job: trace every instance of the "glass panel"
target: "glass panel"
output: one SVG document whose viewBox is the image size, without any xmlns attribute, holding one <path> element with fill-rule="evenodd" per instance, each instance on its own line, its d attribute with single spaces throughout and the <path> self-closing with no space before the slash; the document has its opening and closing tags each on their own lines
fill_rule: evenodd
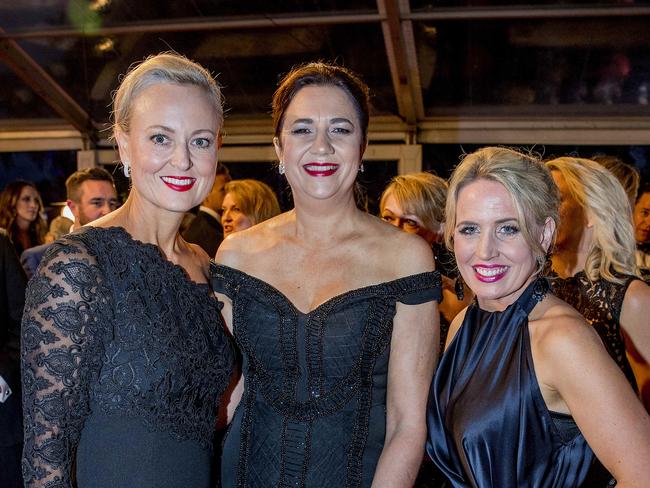
<svg viewBox="0 0 650 488">
<path fill-rule="evenodd" d="M 223 87 L 227 110 L 233 115 L 269 114 L 272 95 L 280 76 L 297 64 L 318 59 L 333 60 L 354 68 L 370 86 L 373 94 L 373 115 L 396 113 L 396 106 L 380 24 L 357 25 L 322 26 L 236 31 L 153 34 L 130 34 L 112 38 L 65 38 L 24 40 L 19 43 L 87 111 L 96 122 L 108 122 L 112 90 L 116 89 L 119 75 L 124 73 L 132 63 L 150 54 L 168 50 L 175 50 L 199 62 L 211 71 L 219 74 L 218 79 Z"/>
<path fill-rule="evenodd" d="M 178 0 L 170 1 L 148 0 L 51 0 L 23 0 L 19 2 L 0 2 L 0 26 L 9 32 L 24 31 L 34 31 L 53 28 L 73 28 L 85 31 L 129 23 L 160 20 L 165 21 L 184 20 L 197 22 L 209 17 L 222 19 L 226 16 L 258 16 L 282 14 L 299 15 L 341 12 L 377 12 L 376 0 L 321 0 L 317 1 L 277 0 L 249 0 L 245 2 L 238 0 Z"/>
<path fill-rule="evenodd" d="M 34 91 L 4 65 L 0 61 L 0 84 L 3 88 L 0 91 L 0 119 L 39 118 L 60 118 Z"/>
<path fill-rule="evenodd" d="M 427 114 L 462 113 L 504 115 L 521 113 L 540 114 L 606 114 L 650 115 L 650 58 L 647 53 L 650 47 L 650 34 L 647 17 L 618 18 L 488 21 L 465 21 L 423 22 L 415 24 L 424 102 Z"/>
<path fill-rule="evenodd" d="M 556 0 L 453 0 L 410 0 L 411 10 L 421 12 L 431 11 L 441 7 L 454 8 L 452 7 L 461 8 L 469 6 L 474 7 L 483 7 L 504 6 L 521 7 L 541 5 L 548 5 L 557 7 L 566 6 L 584 7 L 592 6 L 613 6 L 620 7 L 624 4 L 634 3 L 636 5 L 641 5 L 650 3 L 648 0 L 634 0 L 634 2 L 626 2 L 613 0 L 563 0 L 561 3 Z"/>
<path fill-rule="evenodd" d="M 588 158 L 599 155 L 616 156 L 626 163 L 634 166 L 639 170 L 642 180 L 650 181 L 650 146 L 611 146 L 579 145 L 541 145 L 537 144 L 528 146 L 512 145 L 513 148 L 532 152 L 547 160 L 566 155 Z M 464 154 L 468 154 L 490 144 L 425 144 L 423 148 L 423 170 L 433 172 L 442 178 L 448 178 Z"/>
</svg>

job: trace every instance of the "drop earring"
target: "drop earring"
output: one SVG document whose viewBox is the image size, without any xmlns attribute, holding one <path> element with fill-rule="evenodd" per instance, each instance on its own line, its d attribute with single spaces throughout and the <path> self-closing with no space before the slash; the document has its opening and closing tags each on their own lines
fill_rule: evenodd
<svg viewBox="0 0 650 488">
<path fill-rule="evenodd" d="M 456 296 L 459 301 L 463 301 L 465 296 L 464 291 L 464 283 L 461 276 L 459 275 L 456 280 L 454 285 L 454 289 Z"/>
<path fill-rule="evenodd" d="M 131 169 L 128 161 L 123 161 L 123 172 L 126 178 L 130 178 Z"/>
<path fill-rule="evenodd" d="M 365 169 L 363 162 L 362 162 L 359 167 L 359 170 L 357 170 L 361 173 L 364 173 Z"/>
<path fill-rule="evenodd" d="M 285 166 L 283 161 L 281 160 L 280 159 L 278 167 L 278 171 L 280 175 L 284 175 L 285 173 Z"/>
</svg>

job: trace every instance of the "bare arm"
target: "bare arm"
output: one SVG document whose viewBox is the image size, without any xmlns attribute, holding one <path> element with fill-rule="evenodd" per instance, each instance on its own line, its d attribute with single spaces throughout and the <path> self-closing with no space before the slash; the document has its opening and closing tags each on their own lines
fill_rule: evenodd
<svg viewBox="0 0 650 488">
<path fill-rule="evenodd" d="M 606 468 L 614 475 L 620 488 L 646 486 L 650 475 L 650 419 L 619 369 L 607 353 L 596 332 L 574 317 L 558 317 L 554 323 L 539 349 L 541 357 L 540 371 L 545 378 L 545 386 L 558 394 L 570 412 L 593 451 Z"/>
</svg>

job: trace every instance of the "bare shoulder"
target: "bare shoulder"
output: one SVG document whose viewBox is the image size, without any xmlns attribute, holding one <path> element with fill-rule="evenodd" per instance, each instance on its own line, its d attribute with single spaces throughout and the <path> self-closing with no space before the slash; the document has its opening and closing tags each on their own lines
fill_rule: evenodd
<svg viewBox="0 0 650 488">
<path fill-rule="evenodd" d="M 537 352 L 540 359 L 546 362 L 566 364 L 573 361 L 576 357 L 597 349 L 602 349 L 602 344 L 598 335 L 593 328 L 588 326 L 583 317 L 572 307 L 553 295 L 549 295 L 537 306 L 540 310 L 534 310 L 538 316 L 530 321 L 531 344 Z"/>
<path fill-rule="evenodd" d="M 449 347 L 455 336 L 459 330 L 464 320 L 467 311 L 467 307 L 466 307 L 458 313 L 450 325 L 446 341 L 445 348 Z"/>
<path fill-rule="evenodd" d="M 207 269 L 209 266 L 210 257 L 200 245 L 192 243 L 187 243 L 191 250 L 194 258 L 199 264 L 203 268 Z"/>
<path fill-rule="evenodd" d="M 377 244 L 381 250 L 382 254 L 386 256 L 390 256 L 394 263 L 397 274 L 403 276 L 435 270 L 433 253 L 430 245 L 420 236 L 404 232 L 372 215 L 372 225 Z"/>
<path fill-rule="evenodd" d="M 253 260 L 259 260 L 268 248 L 270 244 L 277 241 L 280 234 L 284 232 L 288 219 L 287 213 L 284 213 L 270 219 L 245 230 L 231 234 L 225 238 L 219 247 L 215 257 L 215 261 L 220 264 L 239 269 L 244 269 L 249 261 Z"/>
<path fill-rule="evenodd" d="M 626 292 L 623 303 L 623 311 L 634 314 L 646 314 L 650 312 L 650 286 L 640 280 L 633 280 L 630 284 Z"/>
</svg>

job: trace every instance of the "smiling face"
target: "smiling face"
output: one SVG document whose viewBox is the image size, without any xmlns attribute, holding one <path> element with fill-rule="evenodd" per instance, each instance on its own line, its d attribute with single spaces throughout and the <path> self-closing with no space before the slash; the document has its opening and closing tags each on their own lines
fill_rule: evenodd
<svg viewBox="0 0 650 488">
<path fill-rule="evenodd" d="M 381 218 L 385 221 L 395 226 L 408 233 L 420 235 L 423 238 L 430 244 L 438 241 L 439 237 L 436 233 L 426 228 L 421 220 L 417 215 L 411 214 L 406 214 L 402 207 L 391 192 L 385 197 L 381 211 Z"/>
<path fill-rule="evenodd" d="M 537 266 L 533 251 L 522 235 L 517 218 L 517 213 L 510 194 L 502 184 L 494 181 L 479 179 L 463 187 L 458 194 L 456 210 L 456 225 L 453 235 L 454 251 L 459 270 L 464 280 L 476 295 L 481 307 L 486 310 L 502 310 L 516 300 L 532 280 Z M 552 231 L 546 238 L 550 241 Z"/>
<path fill-rule="evenodd" d="M 635 239 L 637 243 L 650 243 L 650 192 L 646 192 L 641 195 L 634 207 L 633 218 L 634 216 L 635 234 Z"/>
<path fill-rule="evenodd" d="M 223 229 L 224 238 L 233 233 L 241 231 L 251 227 L 256 223 L 242 211 L 236 196 L 232 192 L 228 192 L 224 198 L 221 210 L 222 212 L 222 217 L 221 221 Z"/>
<path fill-rule="evenodd" d="M 21 190 L 20 194 L 16 203 L 16 221 L 21 228 L 25 228 L 37 219 L 40 208 L 40 199 L 37 190 L 33 187 L 29 185 L 25 185 Z"/>
<path fill-rule="evenodd" d="M 133 101 L 129 134 L 119 131 L 116 135 L 121 159 L 130 163 L 133 190 L 142 200 L 155 207 L 174 212 L 184 212 L 201 203 L 212 187 L 217 161 L 218 115 L 210 98 L 204 90 L 196 86 L 159 83 L 144 88 Z"/>
<path fill-rule="evenodd" d="M 287 179 L 295 196 L 299 199 L 305 195 L 318 199 L 327 199 L 342 194 L 350 197 L 361 159 L 363 134 L 354 104 L 350 96 L 337 86 L 305 86 L 294 96 L 285 113 L 280 139 L 274 141 L 278 158 L 284 162 Z"/>
</svg>

